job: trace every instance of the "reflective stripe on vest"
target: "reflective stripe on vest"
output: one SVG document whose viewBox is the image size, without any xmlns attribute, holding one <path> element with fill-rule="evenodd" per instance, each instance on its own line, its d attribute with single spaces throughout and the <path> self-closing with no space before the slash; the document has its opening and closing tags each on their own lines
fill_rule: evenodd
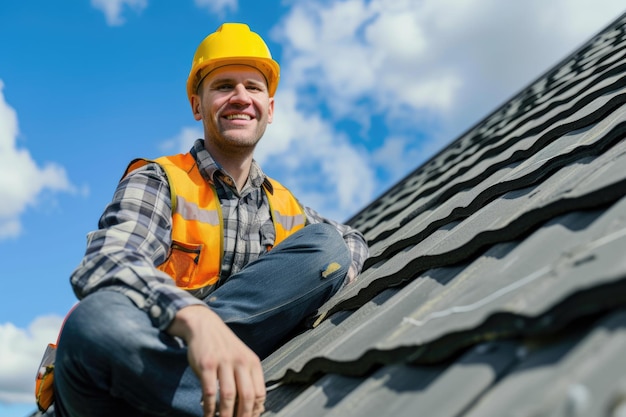
<svg viewBox="0 0 626 417">
<path fill-rule="evenodd" d="M 203 223 L 207 223 L 214 226 L 219 225 L 220 221 L 219 213 L 215 210 L 201 210 L 196 203 L 186 201 L 182 196 L 176 194 L 176 212 L 185 220 L 194 220 Z"/>
<path fill-rule="evenodd" d="M 212 285 L 218 281 L 223 254 L 223 219 L 218 197 L 214 186 L 203 179 L 191 154 L 187 153 L 159 158 L 153 161 L 139 159 L 131 162 L 126 173 L 150 162 L 157 162 L 165 171 L 169 182 L 172 205 L 172 245 L 166 261 L 157 267 L 172 277 L 179 287 L 190 290 Z M 276 235 L 274 246 L 292 234 L 305 226 L 305 215 L 303 209 L 290 191 L 275 180 L 269 179 L 272 190 L 264 189 L 269 205 Z"/>
</svg>

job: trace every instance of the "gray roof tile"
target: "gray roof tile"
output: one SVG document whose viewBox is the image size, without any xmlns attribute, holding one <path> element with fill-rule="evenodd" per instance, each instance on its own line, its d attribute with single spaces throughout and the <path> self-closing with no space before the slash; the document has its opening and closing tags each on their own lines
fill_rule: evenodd
<svg viewBox="0 0 626 417">
<path fill-rule="evenodd" d="M 626 269 L 626 82 L 626 14 L 473 127 L 351 219 L 351 223 L 365 233 L 373 251 L 359 282 L 321 307 L 313 327 L 296 336 L 263 362 L 268 382 L 273 385 L 268 394 L 266 415 L 330 416 L 419 415 L 448 417 L 471 416 L 617 416 L 626 411 L 626 363 L 621 357 L 625 347 Z"/>
</svg>

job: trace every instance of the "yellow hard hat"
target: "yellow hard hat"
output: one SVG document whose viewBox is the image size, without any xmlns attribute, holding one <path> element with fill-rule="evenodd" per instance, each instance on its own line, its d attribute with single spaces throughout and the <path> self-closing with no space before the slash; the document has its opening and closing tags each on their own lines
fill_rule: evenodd
<svg viewBox="0 0 626 417">
<path fill-rule="evenodd" d="M 191 95 L 197 92 L 198 85 L 203 78 L 215 68 L 231 64 L 239 64 L 248 65 L 256 68 L 265 76 L 268 86 L 269 97 L 275 94 L 279 79 L 280 68 L 278 63 L 272 59 L 270 51 L 263 39 L 256 33 L 251 31 L 247 24 L 237 23 L 224 23 L 213 33 L 207 36 L 199 45 L 194 56 L 190 73 L 187 82 L 187 94 L 191 102 Z"/>
</svg>

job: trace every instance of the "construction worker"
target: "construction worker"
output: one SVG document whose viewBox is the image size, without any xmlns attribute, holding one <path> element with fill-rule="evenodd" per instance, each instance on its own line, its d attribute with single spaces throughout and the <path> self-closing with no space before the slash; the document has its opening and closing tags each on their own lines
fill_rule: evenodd
<svg viewBox="0 0 626 417">
<path fill-rule="evenodd" d="M 124 174 L 95 231 L 89 233 L 85 257 L 70 278 L 79 303 L 69 315 L 59 338 L 54 379 L 55 411 L 58 416 L 214 416 L 259 416 L 264 410 L 266 391 L 261 361 L 339 289 L 355 280 L 369 252 L 363 235 L 352 228 L 324 218 L 310 208 L 301 206 L 297 199 L 278 182 L 267 177 L 253 159 L 254 149 L 274 115 L 274 96 L 279 80 L 279 68 L 262 38 L 243 24 L 226 23 L 202 41 L 195 54 L 187 84 L 187 92 L 195 120 L 202 121 L 205 139 L 198 139 L 188 153 L 132 162 Z"/>
</svg>

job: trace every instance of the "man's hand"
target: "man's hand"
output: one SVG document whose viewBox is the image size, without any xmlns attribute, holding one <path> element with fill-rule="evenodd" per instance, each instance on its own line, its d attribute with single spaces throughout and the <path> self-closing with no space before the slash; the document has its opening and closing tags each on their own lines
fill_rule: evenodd
<svg viewBox="0 0 626 417">
<path fill-rule="evenodd" d="M 260 361 L 256 354 L 243 343 L 214 312 L 205 306 L 193 305 L 179 310 L 172 323 L 167 330 L 171 335 L 180 337 L 187 343 L 189 364 L 200 380 L 202 388 L 202 398 L 205 417 L 212 417 L 219 411 L 221 417 L 257 417 L 263 412 L 266 394 L 263 373 Z M 216 403 L 219 392 L 219 410 L 216 409 Z M 234 415 L 236 405 L 237 409 Z"/>
</svg>

